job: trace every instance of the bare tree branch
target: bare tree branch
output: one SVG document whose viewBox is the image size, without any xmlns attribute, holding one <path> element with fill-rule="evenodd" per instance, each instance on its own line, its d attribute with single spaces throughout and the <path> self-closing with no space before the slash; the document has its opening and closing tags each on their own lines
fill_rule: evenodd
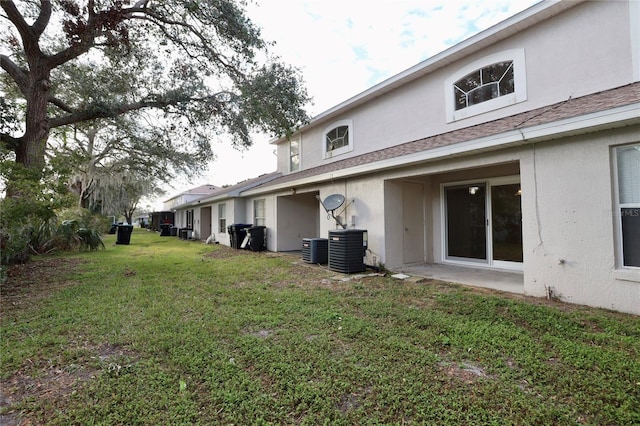
<svg viewBox="0 0 640 426">
<path fill-rule="evenodd" d="M 9 74 L 16 84 L 23 95 L 27 95 L 26 94 L 28 87 L 28 72 L 20 67 L 11 60 L 8 56 L 4 55 L 0 55 L 0 65 L 4 71 Z"/>
<path fill-rule="evenodd" d="M 38 17 L 32 26 L 33 34 L 36 39 L 39 39 L 49 23 L 51 16 L 52 10 L 52 6 L 50 1 L 42 0 L 41 5 L 40 13 Z"/>
</svg>

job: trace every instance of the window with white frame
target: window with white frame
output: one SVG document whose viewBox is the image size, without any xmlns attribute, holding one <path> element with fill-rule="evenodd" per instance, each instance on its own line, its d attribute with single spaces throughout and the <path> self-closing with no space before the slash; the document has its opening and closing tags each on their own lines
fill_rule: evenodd
<svg viewBox="0 0 640 426">
<path fill-rule="evenodd" d="M 640 144 L 635 145 L 625 146 L 616 148 L 617 182 L 618 193 L 616 211 L 619 218 L 618 224 L 621 253 L 621 267 L 640 267 Z"/>
<path fill-rule="evenodd" d="M 445 81 L 445 98 L 447 123 L 483 113 L 527 100 L 526 85 L 526 74 L 524 49 L 514 49 L 490 55 L 472 63 L 460 69 Z"/>
<path fill-rule="evenodd" d="M 289 171 L 294 172 L 300 170 L 300 145 L 298 140 L 291 140 L 289 143 Z"/>
<path fill-rule="evenodd" d="M 353 150 L 353 143 L 352 120 L 343 120 L 338 122 L 334 123 L 323 132 L 323 152 L 324 158 L 331 158 L 334 156 L 346 153 Z"/>
<path fill-rule="evenodd" d="M 459 110 L 474 105 L 496 98 L 507 95 L 515 91 L 513 65 L 513 61 L 506 61 L 493 64 L 474 71 L 454 83 L 453 87 L 455 99 L 455 110 Z"/>
<path fill-rule="evenodd" d="M 226 218 L 226 204 L 222 203 L 223 204 L 218 204 L 218 233 L 222 234 L 223 233 L 227 233 Z"/>
<path fill-rule="evenodd" d="M 254 200 L 254 226 L 265 226 L 266 222 L 266 215 L 265 202 L 264 198 L 259 200 Z"/>
<path fill-rule="evenodd" d="M 193 230 L 194 216 L 194 210 L 187 210 L 186 213 L 186 228 L 192 230 Z"/>
</svg>

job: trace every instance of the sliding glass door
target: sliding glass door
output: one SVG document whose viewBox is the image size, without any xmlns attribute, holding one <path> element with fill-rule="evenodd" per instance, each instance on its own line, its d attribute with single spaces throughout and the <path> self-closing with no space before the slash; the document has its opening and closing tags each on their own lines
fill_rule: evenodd
<svg viewBox="0 0 640 426">
<path fill-rule="evenodd" d="M 491 185 L 491 222 L 490 222 L 492 238 L 492 258 L 494 262 L 523 262 L 522 243 L 522 215 L 520 197 L 520 183 L 513 184 Z"/>
<path fill-rule="evenodd" d="M 454 262 L 483 263 L 489 266 L 511 269 L 521 269 L 523 260 L 522 249 L 522 229 L 521 190 L 517 177 L 448 185 L 444 185 L 445 255 L 447 260 Z"/>
<path fill-rule="evenodd" d="M 472 183 L 468 185 L 445 187 L 447 215 L 447 257 L 481 260 L 487 260 L 486 227 L 486 187 L 485 183 Z"/>
</svg>

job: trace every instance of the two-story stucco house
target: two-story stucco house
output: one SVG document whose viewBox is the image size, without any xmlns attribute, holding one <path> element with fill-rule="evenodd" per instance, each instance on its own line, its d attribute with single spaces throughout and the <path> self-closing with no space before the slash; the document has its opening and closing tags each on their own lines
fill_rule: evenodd
<svg viewBox="0 0 640 426">
<path fill-rule="evenodd" d="M 300 250 L 302 237 L 324 237 L 337 226 L 318 200 L 340 193 L 347 200 L 338 215 L 347 227 L 368 230 L 367 262 L 400 271 L 419 266 L 443 266 L 473 273 L 509 271 L 516 285 L 506 290 L 536 296 L 553 296 L 565 301 L 640 314 L 640 1 L 544 1 L 323 112 L 290 138 L 276 139 L 279 177 L 240 192 L 245 204 L 245 220 L 267 226 L 269 251 Z"/>
</svg>

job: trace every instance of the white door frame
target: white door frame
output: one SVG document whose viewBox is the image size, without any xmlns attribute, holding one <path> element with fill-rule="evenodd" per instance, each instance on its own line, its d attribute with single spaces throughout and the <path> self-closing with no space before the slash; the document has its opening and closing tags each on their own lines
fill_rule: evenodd
<svg viewBox="0 0 640 426">
<path fill-rule="evenodd" d="M 462 181 L 448 182 L 440 184 L 441 214 L 441 221 L 442 263 L 493 269 L 500 269 L 518 271 L 523 271 L 523 262 L 516 262 L 493 260 L 493 230 L 491 204 L 491 187 L 496 186 L 520 183 L 520 175 L 513 175 L 504 177 L 490 178 L 474 179 Z M 448 237 L 447 232 L 447 210 L 445 194 L 445 188 L 453 186 L 465 185 L 473 183 L 484 183 L 486 188 L 485 192 L 486 242 L 486 259 L 447 258 L 447 252 Z"/>
</svg>

